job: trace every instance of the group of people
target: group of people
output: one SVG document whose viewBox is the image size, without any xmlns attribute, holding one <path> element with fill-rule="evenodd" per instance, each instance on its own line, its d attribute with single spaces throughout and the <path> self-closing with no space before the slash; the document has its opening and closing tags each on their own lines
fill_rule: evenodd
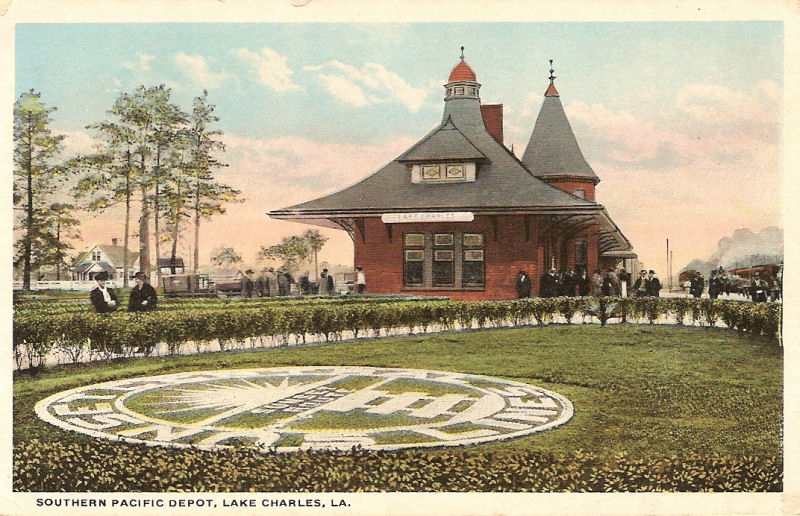
<svg viewBox="0 0 800 516">
<path fill-rule="evenodd" d="M 708 298 L 717 299 L 721 294 L 729 295 L 733 293 L 741 294 L 752 299 L 753 302 L 765 302 L 770 299 L 774 301 L 780 297 L 782 289 L 782 270 L 779 270 L 770 284 L 768 275 L 756 272 L 748 283 L 747 279 L 731 274 L 721 267 L 711 271 L 708 283 Z M 683 286 L 688 288 L 689 295 L 695 298 L 701 298 L 706 288 L 706 281 L 702 273 L 697 272 L 687 281 L 688 285 Z"/>
<path fill-rule="evenodd" d="M 658 297 L 662 286 L 655 272 L 643 270 L 632 286 L 630 276 L 623 268 L 618 272 L 613 269 L 608 269 L 604 275 L 600 269 L 596 269 L 593 275 L 589 276 L 585 269 L 561 271 L 551 268 L 540 280 L 540 286 L 539 293 L 540 297 L 560 297 L 615 296 Z M 516 279 L 516 290 L 519 298 L 530 298 L 532 286 L 530 277 L 524 270 L 520 270 Z"/>
<path fill-rule="evenodd" d="M 128 312 L 142 312 L 154 310 L 157 306 L 158 300 L 155 289 L 148 283 L 146 275 L 142 272 L 137 272 L 133 277 L 135 284 L 131 290 L 128 305 Z M 119 308 L 119 299 L 113 288 L 107 286 L 108 276 L 107 272 L 100 272 L 94 277 L 97 282 L 97 287 L 90 292 L 90 300 L 96 312 L 101 313 L 108 313 L 117 311 Z"/>
<path fill-rule="evenodd" d="M 297 284 L 301 295 L 315 294 L 324 295 L 331 295 L 335 293 L 335 282 L 332 274 L 324 267 L 316 283 L 316 293 L 307 271 L 296 281 L 289 272 L 284 269 L 277 271 L 273 268 L 264 268 L 258 277 L 254 278 L 254 270 L 247 269 L 241 279 L 241 296 L 245 298 L 285 296 L 290 295 L 292 284 Z M 366 285 L 366 278 L 362 268 L 356 267 L 356 291 L 360 294 L 364 292 Z"/>
</svg>

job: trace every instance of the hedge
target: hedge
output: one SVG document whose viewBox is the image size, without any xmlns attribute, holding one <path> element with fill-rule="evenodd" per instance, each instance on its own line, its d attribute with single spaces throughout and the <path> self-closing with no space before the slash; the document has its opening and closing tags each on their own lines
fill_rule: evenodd
<svg viewBox="0 0 800 516">
<path fill-rule="evenodd" d="M 288 454 L 265 453 L 250 449 L 229 449 L 213 452 L 194 449 L 153 448 L 135 444 L 98 441 L 81 444 L 31 440 L 18 443 L 14 449 L 13 486 L 14 491 L 74 492 L 79 491 L 175 491 L 342 492 L 365 491 L 468 491 L 599 492 L 672 491 L 778 492 L 782 490 L 782 464 L 780 458 L 732 457 L 721 455 L 639 459 L 621 455 L 602 459 L 587 453 L 426 451 L 416 450 L 386 452 L 357 450 L 300 452 Z"/>
<path fill-rule="evenodd" d="M 88 350 L 94 359 L 139 354 L 149 355 L 159 342 L 165 342 L 170 352 L 175 352 L 185 343 L 194 342 L 198 350 L 205 343 L 217 341 L 222 350 L 244 342 L 270 338 L 282 344 L 304 341 L 309 334 L 327 340 L 340 339 L 347 330 L 355 336 L 374 335 L 400 330 L 425 332 L 432 326 L 447 329 L 528 324 L 547 325 L 556 314 L 570 322 L 578 316 L 596 318 L 603 324 L 613 317 L 623 321 L 646 320 L 652 323 L 662 317 L 681 325 L 689 316 L 694 324 L 713 326 L 720 322 L 735 330 L 774 339 L 779 345 L 781 308 L 780 304 L 679 298 L 530 298 L 525 300 L 469 302 L 443 301 L 403 301 L 330 303 L 326 302 L 290 304 L 255 302 L 236 303 L 222 306 L 212 303 L 199 307 L 194 303 L 177 303 L 183 307 L 141 313 L 95 314 L 86 307 L 80 311 L 37 310 L 29 309 L 14 311 L 14 356 L 19 369 L 26 358 L 30 368 L 40 366 L 48 352 L 57 348 L 75 362 Z"/>
</svg>

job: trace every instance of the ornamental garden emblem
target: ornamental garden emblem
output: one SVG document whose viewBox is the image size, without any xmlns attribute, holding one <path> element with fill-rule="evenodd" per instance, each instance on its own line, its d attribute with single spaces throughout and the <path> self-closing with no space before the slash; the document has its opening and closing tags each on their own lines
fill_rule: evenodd
<svg viewBox="0 0 800 516">
<path fill-rule="evenodd" d="M 247 446 L 284 452 L 306 449 L 349 449 L 355 446 L 372 449 L 465 445 L 518 437 L 554 428 L 568 422 L 574 413 L 570 401 L 560 395 L 532 385 L 488 377 L 442 371 L 342 366 L 318 366 L 188 372 L 99 383 L 58 393 L 39 402 L 34 409 L 40 418 L 61 428 L 101 438 L 158 445 L 215 449 L 228 446 Z"/>
</svg>

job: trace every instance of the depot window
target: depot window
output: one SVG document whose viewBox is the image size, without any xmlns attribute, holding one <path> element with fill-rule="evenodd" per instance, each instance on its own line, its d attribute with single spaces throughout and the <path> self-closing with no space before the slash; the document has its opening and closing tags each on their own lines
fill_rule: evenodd
<svg viewBox="0 0 800 516">
<path fill-rule="evenodd" d="M 408 288 L 449 289 L 482 289 L 484 285 L 484 238 L 482 233 L 470 233 L 443 232 L 439 233 L 404 233 L 404 286 Z"/>
</svg>

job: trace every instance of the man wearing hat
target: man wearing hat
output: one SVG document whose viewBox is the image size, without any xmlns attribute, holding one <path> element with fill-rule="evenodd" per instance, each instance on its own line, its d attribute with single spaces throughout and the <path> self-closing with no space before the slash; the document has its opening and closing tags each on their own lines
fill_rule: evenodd
<svg viewBox="0 0 800 516">
<path fill-rule="evenodd" d="M 557 297 L 560 293 L 561 287 L 559 279 L 556 274 L 556 269 L 552 268 L 541 278 L 540 289 L 540 297 Z"/>
<path fill-rule="evenodd" d="M 519 299 L 530 297 L 531 287 L 531 283 L 529 277 L 524 270 L 520 270 L 517 277 L 516 284 L 516 288 L 517 294 Z"/>
<path fill-rule="evenodd" d="M 639 276 L 634 284 L 634 293 L 635 297 L 647 297 L 647 272 L 644 270 L 640 270 Z"/>
<path fill-rule="evenodd" d="M 333 292 L 334 288 L 334 284 L 332 276 L 328 275 L 328 269 L 324 267 L 320 275 L 319 284 L 319 289 L 318 293 L 321 295 L 329 295 Z"/>
<path fill-rule="evenodd" d="M 118 303 L 118 299 L 113 289 L 106 287 L 106 282 L 108 279 L 108 272 L 102 271 L 95 276 L 97 283 L 97 287 L 90 292 L 90 300 L 97 313 L 107 313 L 116 311 Z"/>
<path fill-rule="evenodd" d="M 133 277 L 135 285 L 131 290 L 128 307 L 128 311 L 133 312 L 141 312 L 155 310 L 157 303 L 157 297 L 155 289 L 146 281 L 146 274 L 140 271 L 136 273 Z"/>
<path fill-rule="evenodd" d="M 659 297 L 662 287 L 661 283 L 654 270 L 649 270 L 646 286 L 647 296 L 650 297 Z"/>
</svg>

